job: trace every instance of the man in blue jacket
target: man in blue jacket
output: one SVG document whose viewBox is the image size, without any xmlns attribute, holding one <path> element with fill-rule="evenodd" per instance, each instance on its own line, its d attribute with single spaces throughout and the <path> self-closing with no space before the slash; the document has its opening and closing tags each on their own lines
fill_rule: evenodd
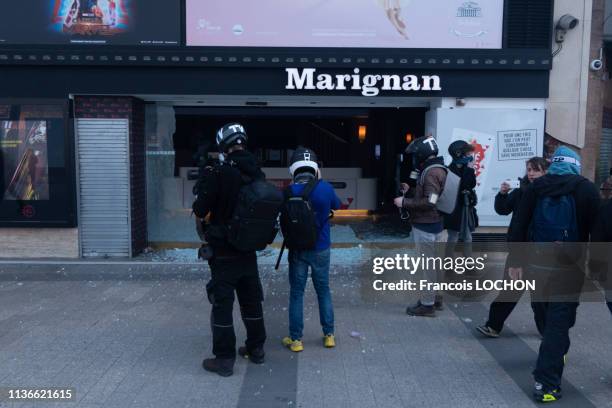
<svg viewBox="0 0 612 408">
<path fill-rule="evenodd" d="M 319 180 L 320 174 L 316 156 L 312 150 L 300 147 L 294 153 L 290 161 L 290 172 L 293 178 L 293 184 L 289 187 L 291 196 L 299 196 L 309 184 L 316 183 L 307 200 L 311 203 L 314 214 L 317 234 L 316 243 L 313 249 L 300 250 L 290 249 L 289 256 L 290 299 L 289 310 L 289 336 L 282 340 L 283 344 L 295 353 L 303 350 L 302 336 L 303 332 L 303 300 L 309 268 L 318 300 L 320 321 L 323 331 L 323 337 L 324 346 L 328 348 L 335 347 L 334 330 L 334 317 L 332 301 L 329 285 L 330 253 L 331 244 L 329 219 L 332 210 L 340 208 L 340 201 L 331 185 L 323 180 Z"/>
</svg>

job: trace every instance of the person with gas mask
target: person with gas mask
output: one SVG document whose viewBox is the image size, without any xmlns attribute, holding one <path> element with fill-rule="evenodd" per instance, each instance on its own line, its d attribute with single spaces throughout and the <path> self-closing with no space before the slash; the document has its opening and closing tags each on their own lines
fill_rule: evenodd
<svg viewBox="0 0 612 408">
<path fill-rule="evenodd" d="M 477 197 L 474 189 L 476 186 L 476 177 L 473 163 L 474 157 L 471 155 L 474 149 L 472 145 L 462 140 L 454 141 L 449 147 L 448 151 L 452 159 L 452 163 L 447 167 L 460 178 L 459 194 L 457 198 L 457 203 L 453 212 L 450 214 L 444 214 L 444 228 L 448 231 L 448 236 L 446 248 L 446 257 L 452 257 L 456 243 L 461 239 L 464 244 L 463 252 L 466 257 L 471 255 L 471 251 L 472 233 L 478 225 L 478 220 L 476 211 Z"/>
<path fill-rule="evenodd" d="M 403 196 L 395 198 L 394 203 L 398 208 L 408 209 L 412 226 L 412 235 L 418 254 L 427 257 L 436 257 L 436 243 L 442 242 L 443 220 L 436 206 L 445 184 L 447 172 L 444 168 L 444 159 L 438 156 L 439 150 L 435 139 L 430 136 L 417 138 L 409 145 L 405 153 L 412 156 L 413 166 L 413 173 L 418 179 L 413 193 L 409 197 L 405 194 L 410 188 L 408 183 L 402 183 Z M 406 313 L 412 316 L 435 317 L 436 311 L 442 309 L 442 297 L 432 290 L 422 291 L 422 297 L 416 304 L 408 307 Z M 425 269 L 427 282 L 437 282 L 439 278 L 439 271 L 435 269 Z"/>
<path fill-rule="evenodd" d="M 206 287 L 208 298 L 212 305 L 211 320 L 214 358 L 204 359 L 203 368 L 224 377 L 232 376 L 236 353 L 236 339 L 233 324 L 233 306 L 235 293 L 238 299 L 247 337 L 244 347 L 239 347 L 238 354 L 257 364 L 264 363 L 264 344 L 266 337 L 262 308 L 263 292 L 258 270 L 256 251 L 240 251 L 230 241 L 228 229 L 238 203 L 241 188 L 250 181 L 265 179 L 265 175 L 258 166 L 254 155 L 246 150 L 247 135 L 243 126 L 236 123 L 224 125 L 217 133 L 216 142 L 220 152 L 221 164 L 205 167 L 198 184 L 197 197 L 193 205 L 193 211 L 198 218 L 203 219 L 208 216 L 210 220 L 206 229 L 206 239 L 212 249 L 212 256 L 208 261 L 211 271 L 211 278 Z"/>
</svg>

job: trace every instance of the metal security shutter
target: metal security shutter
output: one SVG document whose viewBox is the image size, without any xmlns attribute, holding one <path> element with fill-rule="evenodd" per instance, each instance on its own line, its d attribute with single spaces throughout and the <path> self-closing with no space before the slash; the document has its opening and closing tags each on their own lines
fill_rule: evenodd
<svg viewBox="0 0 612 408">
<path fill-rule="evenodd" d="M 79 183 L 79 208 L 81 256 L 86 257 L 129 257 L 131 253 L 130 246 L 130 210 L 129 133 L 129 124 L 127 119 L 77 119 L 77 140 Z"/>
<path fill-rule="evenodd" d="M 612 157 L 612 128 L 602 128 L 602 136 L 600 146 L 600 159 L 598 165 L 598 185 L 602 182 L 606 180 L 609 176 L 610 169 Z"/>
</svg>

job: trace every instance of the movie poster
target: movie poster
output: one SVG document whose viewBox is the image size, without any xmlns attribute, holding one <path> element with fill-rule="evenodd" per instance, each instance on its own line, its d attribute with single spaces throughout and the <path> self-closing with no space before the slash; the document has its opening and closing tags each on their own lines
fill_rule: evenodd
<svg viewBox="0 0 612 408">
<path fill-rule="evenodd" d="M 179 45 L 181 37 L 181 9 L 179 1 L 161 0 L 21 0 L 4 3 L 0 15 L 0 44 L 35 44 L 122 45 Z"/>
<path fill-rule="evenodd" d="M 0 150 L 3 179 L 3 188 L 1 192 L 3 200 L 22 200 L 26 201 L 49 200 L 49 177 L 47 143 L 47 120 L 23 120 L 21 121 L 0 121 Z"/>
<path fill-rule="evenodd" d="M 52 22 L 54 29 L 67 35 L 90 36 L 111 36 L 126 32 L 130 29 L 130 0 L 55 0 L 54 8 L 52 18 Z"/>
</svg>

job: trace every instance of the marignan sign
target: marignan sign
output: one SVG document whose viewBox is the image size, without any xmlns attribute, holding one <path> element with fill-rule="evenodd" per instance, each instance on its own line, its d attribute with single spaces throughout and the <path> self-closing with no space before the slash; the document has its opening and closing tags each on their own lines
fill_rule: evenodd
<svg viewBox="0 0 612 408">
<path fill-rule="evenodd" d="M 442 90 L 440 77 L 436 75 L 409 75 L 387 74 L 374 74 L 362 75 L 359 68 L 354 68 L 352 74 L 336 74 L 318 73 L 316 68 L 286 68 L 287 77 L 286 90 L 303 90 L 336 91 L 355 90 L 360 91 L 363 96 L 373 97 L 379 95 L 381 91 L 411 92 L 424 91 L 433 92 Z"/>
</svg>

